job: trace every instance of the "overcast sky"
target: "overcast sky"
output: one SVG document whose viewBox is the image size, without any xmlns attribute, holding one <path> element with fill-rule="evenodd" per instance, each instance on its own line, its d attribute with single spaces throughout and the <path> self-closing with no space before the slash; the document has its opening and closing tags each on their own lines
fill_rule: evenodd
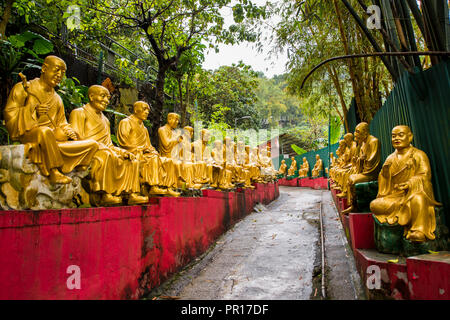
<svg viewBox="0 0 450 320">
<path fill-rule="evenodd" d="M 238 63 L 241 59 L 246 64 L 251 66 L 256 71 L 261 71 L 269 78 L 281 74 L 285 72 L 285 65 L 287 61 L 287 55 L 285 52 L 280 54 L 277 56 L 270 56 L 268 52 L 270 51 L 272 45 L 267 40 L 263 53 L 258 53 L 256 49 L 253 48 L 254 45 L 246 42 L 239 45 L 219 45 L 219 53 L 215 53 L 215 49 L 207 49 L 205 56 L 205 60 L 202 66 L 205 69 L 216 69 L 223 65 L 230 65 L 234 63 Z M 225 17 L 225 25 L 233 23 L 233 18 L 231 8 L 224 8 L 221 14 Z M 257 0 L 253 2 L 259 5 L 264 4 L 265 0 Z M 271 33 L 270 27 L 266 25 L 264 33 Z M 268 22 L 273 25 L 276 23 L 276 19 Z"/>
</svg>

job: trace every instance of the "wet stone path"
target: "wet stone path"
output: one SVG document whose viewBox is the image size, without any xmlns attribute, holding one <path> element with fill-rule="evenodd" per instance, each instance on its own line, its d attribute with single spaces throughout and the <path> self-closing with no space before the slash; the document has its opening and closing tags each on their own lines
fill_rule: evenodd
<svg viewBox="0 0 450 320">
<path fill-rule="evenodd" d="M 329 191 L 314 190 L 306 188 L 280 187 L 280 197 L 267 206 L 257 205 L 252 213 L 237 223 L 227 232 L 219 238 L 209 250 L 149 294 L 148 299 L 177 298 L 187 300 L 209 300 L 213 299 L 236 300 L 292 300 L 321 299 L 321 250 L 319 221 L 320 203 L 323 203 L 324 224 L 326 243 L 326 261 L 327 298 L 338 299 L 360 299 L 357 274 L 336 214 Z"/>
</svg>

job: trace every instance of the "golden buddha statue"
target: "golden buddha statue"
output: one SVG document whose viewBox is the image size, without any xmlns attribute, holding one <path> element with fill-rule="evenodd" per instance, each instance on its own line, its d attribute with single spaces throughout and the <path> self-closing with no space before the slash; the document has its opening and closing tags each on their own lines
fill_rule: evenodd
<svg viewBox="0 0 450 320">
<path fill-rule="evenodd" d="M 431 170 L 428 157 L 424 152 L 416 148 L 411 145 L 413 135 L 409 127 L 404 125 L 393 127 L 392 134 L 392 144 L 395 149 L 394 153 L 388 156 L 382 167 L 378 179 L 378 194 L 376 199 L 371 202 L 370 208 L 376 219 L 382 223 L 395 224 L 397 223 L 405 227 L 404 232 L 405 238 L 414 242 L 422 242 L 428 240 L 434 240 L 435 236 L 434 232 L 436 228 L 435 207 L 442 205 L 435 201 L 431 180 Z"/>
<path fill-rule="evenodd" d="M 148 131 L 143 122 L 147 119 L 150 109 L 149 103 L 138 101 L 133 104 L 133 114 L 125 119 L 120 121 L 117 132 L 117 138 L 120 146 L 126 150 L 134 154 L 140 162 L 140 173 L 141 181 L 151 187 L 148 194 L 155 195 L 163 195 L 178 196 L 181 195 L 172 188 L 176 185 L 177 178 L 176 173 L 176 168 L 171 159 L 167 158 L 161 158 L 159 154 L 151 143 Z"/>
<path fill-rule="evenodd" d="M 258 151 L 259 151 L 257 147 L 252 147 L 254 148 L 249 148 L 249 165 L 256 169 L 252 169 L 253 171 L 252 177 L 252 181 L 258 183 L 262 183 L 263 181 L 262 174 L 262 170 L 259 158 Z"/>
<path fill-rule="evenodd" d="M 197 182 L 201 182 L 201 176 L 197 176 L 196 174 L 201 174 L 198 169 L 201 169 L 201 164 L 194 163 L 193 145 L 192 145 L 191 141 L 193 137 L 193 128 L 189 126 L 185 126 L 182 131 L 182 140 L 180 144 L 178 144 L 179 151 L 180 166 L 179 164 L 180 171 L 179 184 L 180 188 L 184 182 L 187 189 L 188 188 L 200 189 L 202 185 Z"/>
<path fill-rule="evenodd" d="M 283 161 L 282 159 L 280 167 L 277 173 L 278 174 L 286 175 L 286 172 L 287 166 L 284 159 Z"/>
<path fill-rule="evenodd" d="M 213 144 L 213 148 L 211 152 L 211 155 L 213 159 L 213 182 L 212 187 L 222 189 L 230 189 L 235 187 L 232 181 L 232 172 L 228 169 L 227 169 L 225 164 L 224 157 L 223 143 L 219 140 L 215 140 Z"/>
<path fill-rule="evenodd" d="M 206 129 L 202 129 L 200 132 L 200 138 L 193 142 L 194 155 L 194 159 L 196 166 L 196 171 L 195 175 L 198 179 L 199 183 L 206 184 L 211 184 L 213 179 L 213 161 L 210 150 L 208 149 L 207 145 L 210 139 L 210 132 Z"/>
<path fill-rule="evenodd" d="M 90 164 L 95 153 L 98 149 L 98 144 L 92 140 L 81 140 L 66 120 L 62 99 L 53 89 L 61 82 L 66 70 L 66 63 L 57 56 L 47 56 L 42 66 L 40 77 L 29 81 L 24 77 L 22 82 L 15 85 L 10 92 L 4 111 L 5 125 L 12 140 L 25 144 L 28 151 L 27 157 L 40 168 L 41 174 L 48 177 L 51 184 L 60 183 L 65 185 L 73 180 L 62 173 L 70 173 L 74 168 L 86 169 Z M 69 138 L 77 141 L 67 141 Z"/>
<path fill-rule="evenodd" d="M 352 168 L 353 170 L 343 187 L 347 192 L 347 202 L 351 205 L 347 209 L 342 211 L 343 215 L 353 211 L 354 209 L 354 185 L 357 183 L 369 182 L 377 179 L 380 167 L 380 141 L 375 137 L 370 135 L 368 123 L 363 122 L 356 125 L 354 137 L 357 143 L 360 147 L 358 157 L 353 162 Z"/>
<path fill-rule="evenodd" d="M 106 108 L 109 103 L 110 95 L 109 91 L 105 87 L 98 85 L 94 85 L 88 88 L 89 103 L 80 108 L 75 109 L 71 112 L 69 121 L 73 129 L 81 139 L 94 139 L 100 146 L 99 150 L 95 153 L 91 166 L 89 183 L 91 192 L 101 196 L 99 200 L 93 200 L 98 204 L 104 205 L 119 204 L 122 202 L 121 194 L 125 193 L 129 194 L 128 204 L 142 204 L 148 202 L 148 197 L 140 195 L 139 166 L 139 162 L 132 153 L 124 149 L 114 146 L 111 139 L 110 126 L 109 120 L 102 113 Z"/>
<path fill-rule="evenodd" d="M 295 157 L 291 157 L 291 162 L 292 160 L 290 168 L 288 170 L 288 176 L 291 176 L 295 175 L 295 171 L 297 170 L 297 161 L 296 163 Z"/>
<path fill-rule="evenodd" d="M 242 141 L 238 141 L 236 145 L 235 154 L 236 165 L 238 174 L 237 181 L 241 182 L 239 183 L 244 183 L 244 187 L 251 187 L 251 180 L 250 171 L 246 166 L 246 161 L 247 155 L 244 142 Z"/>
<path fill-rule="evenodd" d="M 309 163 L 306 158 L 307 157 L 303 157 L 302 162 L 303 160 L 301 167 L 300 165 L 299 173 L 299 177 L 308 177 L 309 169 Z"/>
<path fill-rule="evenodd" d="M 316 162 L 312 170 L 312 177 L 314 178 L 319 176 L 321 170 L 322 171 L 323 169 L 323 162 L 319 155 L 317 153 L 316 155 Z"/>
<path fill-rule="evenodd" d="M 339 167 L 335 169 L 335 176 L 334 180 L 337 184 L 332 189 L 340 189 L 343 191 L 336 196 L 340 197 L 347 197 L 347 192 L 344 186 L 349 178 L 350 174 L 356 173 L 356 166 L 355 166 L 358 153 L 359 153 L 359 147 L 354 139 L 352 133 L 348 133 L 344 135 L 342 142 L 344 150 L 342 156 L 340 156 Z"/>
<path fill-rule="evenodd" d="M 173 131 L 178 127 L 180 116 L 176 113 L 169 113 L 167 117 L 167 123 L 162 127 L 158 128 L 159 148 L 160 156 L 168 158 L 172 158 L 172 152 L 175 146 L 182 142 L 183 138 L 181 134 L 177 134 Z"/>
</svg>

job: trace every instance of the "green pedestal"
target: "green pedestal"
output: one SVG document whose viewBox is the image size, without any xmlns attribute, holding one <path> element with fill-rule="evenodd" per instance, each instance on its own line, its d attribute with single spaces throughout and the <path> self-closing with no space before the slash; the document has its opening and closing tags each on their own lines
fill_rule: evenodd
<svg viewBox="0 0 450 320">
<path fill-rule="evenodd" d="M 376 198 L 378 191 L 378 181 L 373 181 L 369 182 L 355 184 L 355 191 L 356 199 L 357 211 L 362 213 L 366 212 L 370 212 L 370 202 Z"/>
<path fill-rule="evenodd" d="M 411 242 L 403 237 L 404 227 L 397 224 L 393 225 L 390 225 L 386 223 L 381 223 L 374 217 L 374 235 L 375 245 L 378 251 L 382 253 L 395 254 L 408 257 L 422 254 L 426 254 L 430 251 L 448 251 L 450 247 L 449 238 L 449 231 L 445 224 L 445 216 L 443 208 L 436 208 L 436 221 L 435 240 L 431 240 L 424 242 Z"/>
</svg>

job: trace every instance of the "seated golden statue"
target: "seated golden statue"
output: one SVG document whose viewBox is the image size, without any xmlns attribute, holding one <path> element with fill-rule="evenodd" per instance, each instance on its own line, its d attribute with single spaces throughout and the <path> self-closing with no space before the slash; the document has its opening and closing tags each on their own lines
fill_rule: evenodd
<svg viewBox="0 0 450 320">
<path fill-rule="evenodd" d="M 287 166 L 284 159 L 283 161 L 282 159 L 280 167 L 277 173 L 278 174 L 286 175 L 286 172 Z"/>
<path fill-rule="evenodd" d="M 323 169 L 323 162 L 319 155 L 317 153 L 316 158 L 316 162 L 312 170 L 312 177 L 318 177 L 320 173 Z"/>
<path fill-rule="evenodd" d="M 339 146 L 336 151 L 336 154 L 337 158 L 333 157 L 330 163 L 329 177 L 332 181 L 331 187 L 332 189 L 336 189 L 336 178 L 335 174 L 337 170 L 341 168 L 342 162 L 342 157 L 345 151 L 345 143 L 344 139 L 339 141 Z"/>
<path fill-rule="evenodd" d="M 191 140 L 193 137 L 193 128 L 189 126 L 185 126 L 182 131 L 182 142 L 178 145 L 179 149 L 178 148 L 180 163 L 180 171 L 179 188 L 185 183 L 186 188 L 201 189 L 202 184 L 197 182 L 201 182 L 201 174 L 200 170 L 202 165 L 194 163 L 194 155 L 192 151 L 193 147 Z"/>
<path fill-rule="evenodd" d="M 344 150 L 342 156 L 340 156 L 339 167 L 334 170 L 334 180 L 337 184 L 332 188 L 342 190 L 338 197 L 347 197 L 347 191 L 344 187 L 351 174 L 356 172 L 356 161 L 360 146 L 357 145 L 356 141 L 354 141 L 352 133 L 348 133 L 344 135 L 342 142 Z"/>
<path fill-rule="evenodd" d="M 244 184 L 245 189 L 246 188 L 253 188 L 251 185 L 251 174 L 249 169 L 247 165 L 246 167 L 247 161 L 247 154 L 244 142 L 239 140 L 236 146 L 236 151 L 235 155 L 236 164 L 239 168 L 239 175 L 237 180 Z"/>
<path fill-rule="evenodd" d="M 210 139 L 210 132 L 206 129 L 202 129 L 200 132 L 200 138 L 193 142 L 194 155 L 194 159 L 196 166 L 196 171 L 195 175 L 200 183 L 205 184 L 211 184 L 213 179 L 213 161 L 210 150 L 208 149 L 207 145 Z"/>
<path fill-rule="evenodd" d="M 427 155 L 422 151 L 416 148 L 411 145 L 413 134 L 408 126 L 401 125 L 393 128 L 392 133 L 392 144 L 395 149 L 394 153 L 388 156 L 383 166 L 378 178 L 378 194 L 376 199 L 371 202 L 370 207 L 376 219 L 382 223 L 394 224 L 398 223 L 406 228 L 404 234 L 408 240 L 416 242 L 421 242 L 435 239 L 434 231 L 436 227 L 436 223 L 434 207 L 442 204 L 435 201 L 431 180 L 431 169 Z"/>
<path fill-rule="evenodd" d="M 297 171 L 297 163 L 295 159 L 295 157 L 291 157 L 291 162 L 292 160 L 290 168 L 288 170 L 288 176 L 294 176 L 295 174 L 296 169 Z"/>
<path fill-rule="evenodd" d="M 38 165 L 42 174 L 49 177 L 49 181 L 54 184 L 59 183 L 65 184 L 70 183 L 72 179 L 62 174 L 71 172 L 74 168 L 87 169 L 98 147 L 97 142 L 90 140 L 82 141 L 67 122 L 64 111 L 63 101 L 54 89 L 61 81 L 66 70 L 66 65 L 63 60 L 55 56 L 47 56 L 43 64 L 40 77 L 29 81 L 24 77 L 23 82 L 15 85 L 10 92 L 4 111 L 5 125 L 12 140 L 26 145 L 30 161 Z M 70 138 L 78 141 L 67 141 Z"/>
<path fill-rule="evenodd" d="M 262 175 L 262 170 L 259 158 L 258 150 L 259 151 L 257 147 L 250 148 L 249 146 L 249 165 L 251 166 L 252 170 L 252 181 L 257 183 L 261 183 L 263 182 Z"/>
<path fill-rule="evenodd" d="M 92 139 L 98 142 L 100 146 L 99 150 L 95 153 L 91 166 L 89 183 L 91 192 L 94 205 L 103 205 L 120 204 L 122 201 L 121 195 L 124 193 L 129 194 L 128 204 L 142 204 L 148 202 L 148 197 L 140 195 L 139 166 L 139 161 L 135 159 L 133 154 L 121 148 L 114 146 L 111 139 L 110 126 L 109 120 L 102 113 L 106 108 L 109 103 L 110 95 L 109 91 L 105 87 L 98 85 L 93 85 L 88 90 L 89 103 L 80 108 L 75 109 L 71 112 L 69 121 L 73 129 L 81 139 Z M 98 201 L 97 198 L 101 193 L 101 197 Z"/>
<path fill-rule="evenodd" d="M 307 157 L 303 157 L 303 162 L 301 166 L 300 165 L 299 173 L 299 177 L 307 177 L 309 172 L 309 164 L 306 158 Z"/>
<path fill-rule="evenodd" d="M 356 183 L 369 182 L 377 179 L 380 167 L 380 143 L 377 138 L 369 134 L 369 125 L 365 121 L 356 125 L 354 137 L 357 143 L 360 147 L 359 150 L 359 154 L 352 166 L 352 172 L 347 181 L 344 181 L 343 189 L 347 191 L 347 202 L 351 205 L 347 209 L 342 211 L 343 214 L 347 214 L 355 209 L 354 204 L 354 186 Z"/>
<path fill-rule="evenodd" d="M 125 119 L 120 121 L 117 132 L 117 138 L 120 146 L 135 155 L 140 162 L 140 175 L 142 183 L 146 184 L 150 187 L 149 194 L 154 195 L 163 195 L 178 196 L 181 195 L 172 188 L 176 181 L 176 169 L 171 159 L 165 158 L 161 158 L 159 154 L 151 143 L 148 131 L 143 123 L 147 118 L 151 107 L 146 102 L 138 101 L 133 104 L 133 114 Z M 171 177 L 166 178 L 167 174 Z"/>
<path fill-rule="evenodd" d="M 223 142 L 219 140 L 215 140 L 213 144 L 213 148 L 211 152 L 211 155 L 213 159 L 213 167 L 214 165 L 213 174 L 213 182 L 212 187 L 222 189 L 230 189 L 235 187 L 232 181 L 232 172 L 226 168 L 224 158 Z"/>
</svg>

